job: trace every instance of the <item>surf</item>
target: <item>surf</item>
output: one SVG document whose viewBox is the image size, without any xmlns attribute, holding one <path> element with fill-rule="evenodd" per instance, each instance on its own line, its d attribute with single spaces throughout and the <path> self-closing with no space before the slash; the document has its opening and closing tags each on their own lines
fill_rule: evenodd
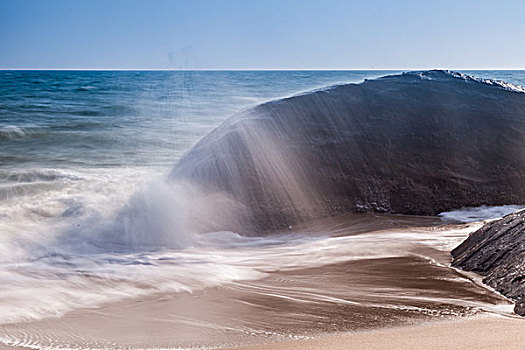
<svg viewBox="0 0 525 350">
<path fill-rule="evenodd" d="M 1 171 L 0 197 L 2 209 L 1 263 L 0 324 L 11 336 L 0 341 L 21 346 L 45 346 L 49 342 L 41 337 L 23 342 L 26 326 L 38 335 L 43 321 L 56 324 L 56 339 L 65 346 L 72 346 L 63 331 L 69 318 L 95 308 L 105 315 L 114 306 L 142 299 L 155 304 L 164 298 L 184 298 L 209 292 L 224 302 L 226 313 L 241 306 L 272 334 L 281 334 L 260 309 L 271 310 L 279 299 L 291 316 L 303 320 L 295 334 L 314 326 L 300 310 L 300 305 L 323 305 L 314 311 L 320 320 L 335 305 L 363 318 L 362 327 L 375 323 L 365 315 L 380 316 L 382 311 L 401 318 L 488 313 L 509 314 L 508 303 L 448 268 L 448 252 L 481 225 L 480 220 L 490 219 L 522 207 L 519 177 L 505 185 L 498 182 L 500 198 L 490 189 L 480 197 L 469 196 L 468 189 L 493 178 L 479 168 L 449 167 L 445 174 L 415 173 L 417 162 L 408 162 L 398 169 L 402 138 L 430 144 L 429 152 L 442 145 L 448 151 L 429 161 L 443 166 L 443 157 L 462 156 L 457 144 L 474 140 L 466 132 L 468 124 L 447 119 L 449 128 L 464 132 L 465 139 L 442 142 L 421 125 L 414 127 L 421 105 L 416 104 L 409 120 L 399 120 L 404 99 L 418 96 L 428 104 L 427 93 L 437 91 L 439 99 L 433 100 L 448 119 L 457 116 L 441 97 L 461 91 L 478 101 L 481 95 L 505 98 L 507 108 L 521 108 L 524 98 L 519 89 L 447 72 L 419 72 L 387 77 L 358 84 L 338 84 L 248 107 L 219 125 L 188 149 L 169 172 L 155 160 L 143 167 L 109 166 L 100 157 L 85 157 L 81 165 L 71 169 L 34 167 Z M 497 124 L 490 132 L 513 129 L 512 138 L 494 146 L 494 152 L 522 165 L 523 153 L 514 152 L 513 143 L 524 134 L 520 114 L 504 115 L 499 122 L 494 118 L 499 105 L 482 117 Z M 412 295 L 415 287 L 400 282 L 417 276 L 391 277 L 408 267 L 448 281 L 444 290 L 432 279 L 421 288 L 431 306 L 425 307 Z M 197 321 L 244 335 L 246 325 L 204 315 Z M 374 112 L 407 126 L 400 139 L 387 136 L 400 130 L 378 130 Z M 369 270 L 371 281 L 359 284 L 359 291 L 346 290 L 339 281 L 358 280 Z M 379 109 L 378 104 L 362 105 L 364 93 L 392 102 L 389 109 Z M 393 171 L 405 171 L 400 193 L 388 182 Z M 440 201 L 438 194 L 453 195 L 456 190 L 460 198 Z M 82 343 L 84 347 L 93 347 L 104 335 Z M 181 330 L 193 321 L 171 320 Z M 486 154 L 470 152 L 466 153 L 483 163 Z M 434 115 L 423 122 L 434 126 L 439 116 Z M 449 294 L 456 287 L 465 292 L 460 297 Z M 390 286 L 377 282 L 388 274 Z M 458 110 L 473 119 L 473 111 Z M 379 287 L 387 291 L 381 296 L 374 291 Z M 210 130 L 210 125 L 200 126 L 197 130 Z M 89 133 L 81 124 L 79 133 Z M 429 130 L 447 134 L 447 129 Z M 98 88 L 81 93 L 98 93 Z"/>
</svg>

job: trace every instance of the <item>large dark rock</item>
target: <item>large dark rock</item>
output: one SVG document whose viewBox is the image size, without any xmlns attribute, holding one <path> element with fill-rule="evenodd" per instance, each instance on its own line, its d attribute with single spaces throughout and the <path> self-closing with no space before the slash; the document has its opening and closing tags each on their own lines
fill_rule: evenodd
<svg viewBox="0 0 525 350">
<path fill-rule="evenodd" d="M 501 219 L 487 224 L 477 231 L 470 235 L 468 239 L 452 251 L 453 261 L 452 265 L 467 271 L 475 272 L 483 276 L 483 282 L 511 299 L 516 300 L 515 312 L 525 317 L 525 210 L 508 215 Z"/>
<path fill-rule="evenodd" d="M 208 191 L 225 193 L 243 206 L 238 215 L 246 233 L 248 225 L 255 231 L 276 229 L 309 219 L 349 212 L 371 211 L 423 215 L 433 215 L 446 210 L 468 206 L 512 204 L 525 203 L 525 95 L 521 88 L 444 71 L 427 71 L 388 76 L 360 83 L 336 86 L 266 103 L 244 111 L 232 117 L 205 137 L 183 156 L 172 172 L 171 179 L 187 179 Z M 233 229 L 225 223 L 223 229 Z"/>
</svg>

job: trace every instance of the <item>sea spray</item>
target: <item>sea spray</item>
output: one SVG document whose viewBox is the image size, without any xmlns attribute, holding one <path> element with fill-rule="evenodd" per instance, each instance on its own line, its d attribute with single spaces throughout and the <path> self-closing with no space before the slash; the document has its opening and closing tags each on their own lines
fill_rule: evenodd
<svg viewBox="0 0 525 350">
<path fill-rule="evenodd" d="M 195 186 L 184 182 L 176 183 L 159 179 L 142 186 L 133 194 L 122 208 L 112 216 L 101 221 L 92 217 L 85 218 L 84 222 L 72 227 L 57 238 L 58 245 L 66 242 L 73 250 L 77 244 L 85 245 L 88 241 L 93 247 L 94 251 L 145 251 L 163 248 L 181 249 L 206 240 L 204 233 L 211 232 L 216 232 L 219 228 L 235 222 L 237 213 L 243 209 L 226 196 L 216 193 L 206 193 Z"/>
<path fill-rule="evenodd" d="M 0 292 L 0 324 L 61 315 L 70 310 L 86 307 L 95 307 L 104 303 L 157 292 L 175 292 L 190 291 L 238 279 L 258 278 L 262 274 L 253 269 L 229 264 L 221 249 L 248 243 L 246 238 L 231 232 L 202 231 L 204 227 L 210 228 L 236 211 L 228 199 L 211 193 L 204 193 L 187 184 L 167 182 L 161 176 L 132 186 L 121 186 L 132 178 L 124 171 L 121 177 L 111 176 L 111 182 L 99 169 L 100 183 L 83 172 L 73 172 L 66 178 L 67 171 L 47 171 L 11 173 L 10 179 L 30 183 L 45 180 L 56 185 L 55 191 L 43 191 L 41 200 L 48 205 L 47 213 L 15 210 L 6 213 L 10 219 L 3 222 L 10 231 L 4 231 L 0 241 L 1 265 L 0 281 L 4 286 Z M 21 197 L 9 196 L 8 201 L 15 203 L 22 201 Z M 44 225 L 32 225 L 37 222 L 28 215 L 38 216 Z M 83 190 L 84 194 L 80 201 L 74 200 Z M 104 195 L 109 190 L 109 199 Z M 17 218 L 21 213 L 26 216 Z"/>
</svg>

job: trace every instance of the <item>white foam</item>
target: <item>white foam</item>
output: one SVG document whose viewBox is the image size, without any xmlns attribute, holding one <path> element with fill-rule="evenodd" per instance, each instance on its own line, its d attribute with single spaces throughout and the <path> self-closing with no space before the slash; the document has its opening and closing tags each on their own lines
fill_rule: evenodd
<svg viewBox="0 0 525 350">
<path fill-rule="evenodd" d="M 0 202 L 0 231 L 0 323 L 13 322 L 59 316 L 77 308 L 97 307 L 105 303 L 154 293 L 191 291 L 239 280 L 259 279 L 269 272 L 319 266 L 352 260 L 403 256 L 410 255 L 418 245 L 446 251 L 456 245 L 481 224 L 460 228 L 402 229 L 340 237 L 321 236 L 304 231 L 280 236 L 250 238 L 231 232 L 200 233 L 203 227 L 211 227 L 214 221 L 223 219 L 223 213 L 216 208 L 227 208 L 231 203 L 225 198 L 203 193 L 184 184 L 163 182 L 159 177 L 163 172 L 140 168 L 116 169 L 101 169 L 53 170 L 33 176 L 13 177 L 11 182 L 31 184 L 43 182 L 57 184 L 55 188 L 25 196 L 12 196 Z M 339 227 L 337 234 L 345 234 Z"/>
<path fill-rule="evenodd" d="M 509 83 L 505 81 L 492 79 L 479 78 L 466 74 L 454 71 L 444 70 L 435 70 L 431 71 L 418 71 L 406 72 L 402 74 L 407 75 L 417 76 L 423 80 L 439 80 L 441 77 L 436 73 L 443 73 L 447 77 L 458 79 L 468 82 L 473 82 L 485 84 L 500 88 L 505 90 L 514 92 L 525 93 L 525 87 L 515 84 Z"/>
<path fill-rule="evenodd" d="M 11 139 L 20 138 L 22 138 L 26 136 L 26 132 L 21 128 L 13 125 L 6 125 L 8 126 L 1 127 L 0 130 L 0 137 L 3 137 Z"/>
<path fill-rule="evenodd" d="M 411 254 L 416 246 L 426 246 L 445 250 L 458 243 L 479 226 L 474 225 L 463 229 L 403 229 L 340 237 L 312 237 L 309 232 L 297 232 L 292 239 L 287 235 L 262 238 L 247 238 L 231 232 L 218 232 L 200 235 L 198 240 L 181 249 L 163 249 L 147 252 L 109 252 L 94 254 L 73 254 L 66 251 L 47 252 L 37 258 L 2 264 L 0 281 L 4 287 L 0 292 L 0 322 L 12 322 L 61 315 L 70 310 L 87 307 L 96 307 L 104 303 L 153 293 L 191 291 L 239 280 L 259 279 L 269 272 L 319 266 L 353 260 L 407 256 Z"/>
<path fill-rule="evenodd" d="M 509 214 L 525 208 L 524 206 L 520 205 L 484 206 L 463 208 L 449 211 L 438 214 L 444 221 L 457 222 L 472 222 L 497 219 Z"/>
</svg>

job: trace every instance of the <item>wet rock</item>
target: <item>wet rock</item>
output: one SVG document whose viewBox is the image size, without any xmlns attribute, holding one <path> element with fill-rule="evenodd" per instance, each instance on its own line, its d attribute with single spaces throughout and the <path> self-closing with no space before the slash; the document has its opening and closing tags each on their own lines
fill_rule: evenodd
<svg viewBox="0 0 525 350">
<path fill-rule="evenodd" d="M 484 276 L 483 282 L 516 302 L 515 312 L 520 315 L 525 316 L 525 210 L 506 216 L 499 220 L 488 223 L 472 234 L 460 245 L 452 251 L 453 261 L 452 265 L 467 271 L 472 271 Z"/>
</svg>

